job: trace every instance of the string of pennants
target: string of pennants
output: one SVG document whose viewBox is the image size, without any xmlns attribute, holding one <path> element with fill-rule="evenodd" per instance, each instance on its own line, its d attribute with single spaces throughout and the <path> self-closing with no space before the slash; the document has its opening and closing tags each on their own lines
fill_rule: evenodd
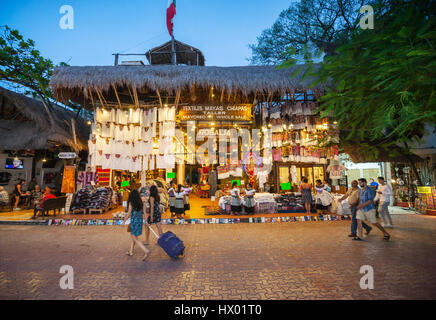
<svg viewBox="0 0 436 320">
<path fill-rule="evenodd" d="M 302 216 L 280 217 L 269 217 L 247 218 L 233 218 L 235 219 L 224 218 L 191 219 L 161 219 L 161 225 L 169 225 L 171 224 L 176 225 L 199 224 L 223 224 L 246 223 L 269 223 L 292 222 L 321 221 L 330 221 L 351 220 L 351 216 L 336 216 L 327 215 L 323 216 Z M 99 219 L 95 220 L 81 219 L 74 219 L 70 220 L 62 219 L 51 219 L 46 222 L 49 225 L 58 226 L 81 225 L 122 225 L 122 220 Z"/>
</svg>

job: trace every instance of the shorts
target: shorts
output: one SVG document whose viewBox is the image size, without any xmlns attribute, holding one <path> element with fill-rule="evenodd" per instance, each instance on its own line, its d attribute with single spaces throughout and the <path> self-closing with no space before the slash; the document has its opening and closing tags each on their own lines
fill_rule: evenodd
<svg viewBox="0 0 436 320">
<path fill-rule="evenodd" d="M 366 212 L 361 209 L 356 211 L 356 218 L 361 220 L 363 221 L 365 220 L 370 222 L 371 223 L 377 223 L 376 216 L 376 210 L 374 209 L 367 211 Z"/>
</svg>

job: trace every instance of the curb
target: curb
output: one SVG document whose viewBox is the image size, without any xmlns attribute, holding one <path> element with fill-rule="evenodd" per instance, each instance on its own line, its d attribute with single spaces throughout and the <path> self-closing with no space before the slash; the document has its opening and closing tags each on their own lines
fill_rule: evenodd
<svg viewBox="0 0 436 320">
<path fill-rule="evenodd" d="M 225 218 L 189 219 L 163 219 L 161 222 L 162 225 L 171 225 L 206 224 L 223 224 L 246 223 L 272 223 L 295 222 L 320 221 L 334 221 L 351 220 L 351 216 L 338 216 L 326 215 L 324 216 L 304 216 L 278 217 L 238 218 L 233 219 Z M 97 219 L 93 220 L 85 219 L 48 219 L 50 220 L 18 221 L 0 221 L 0 225 L 27 225 L 31 226 L 34 225 L 57 226 L 79 226 L 112 225 L 121 225 L 123 219 Z"/>
</svg>

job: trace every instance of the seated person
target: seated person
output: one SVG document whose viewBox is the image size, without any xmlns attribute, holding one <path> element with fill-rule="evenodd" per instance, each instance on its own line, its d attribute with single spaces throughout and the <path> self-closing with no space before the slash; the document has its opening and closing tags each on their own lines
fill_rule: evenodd
<svg viewBox="0 0 436 320">
<path fill-rule="evenodd" d="M 57 197 L 54 195 L 49 187 L 46 187 L 44 194 L 42 199 L 38 205 L 34 207 L 34 214 L 33 218 L 35 218 L 38 211 L 44 211 L 44 202 L 49 199 L 53 199 Z"/>
<path fill-rule="evenodd" d="M 34 176 L 29 183 L 27 189 L 27 191 L 31 192 L 34 191 L 37 184 L 36 179 Z"/>
<path fill-rule="evenodd" d="M 34 189 L 31 193 L 31 195 L 32 203 L 34 207 L 38 205 L 42 199 L 43 198 L 43 194 L 39 186 L 40 185 L 35 185 Z"/>
<path fill-rule="evenodd" d="M 7 205 L 9 202 L 9 195 L 7 191 L 5 190 L 3 186 L 0 186 L 0 205 Z"/>
</svg>

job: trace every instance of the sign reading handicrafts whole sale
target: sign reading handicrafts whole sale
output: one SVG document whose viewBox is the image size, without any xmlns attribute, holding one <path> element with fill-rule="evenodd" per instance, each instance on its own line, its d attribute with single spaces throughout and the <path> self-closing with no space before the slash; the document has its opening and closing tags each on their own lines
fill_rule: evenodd
<svg viewBox="0 0 436 320">
<path fill-rule="evenodd" d="M 211 120 L 220 121 L 251 121 L 252 105 L 246 104 L 241 104 L 239 105 L 208 105 L 186 106 L 180 106 L 178 113 L 179 120 L 182 121 L 213 121 Z"/>
</svg>

